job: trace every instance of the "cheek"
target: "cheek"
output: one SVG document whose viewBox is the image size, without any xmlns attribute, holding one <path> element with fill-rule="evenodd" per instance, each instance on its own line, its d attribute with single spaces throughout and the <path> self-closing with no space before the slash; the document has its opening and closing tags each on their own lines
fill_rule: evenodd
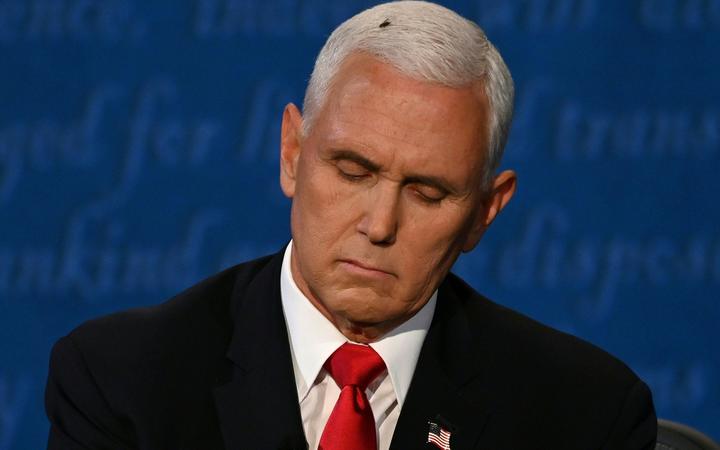
<svg viewBox="0 0 720 450">
<path fill-rule="evenodd" d="M 293 200 L 293 229 L 312 236 L 314 245 L 323 246 L 331 244 L 341 236 L 354 230 L 354 223 L 362 210 L 361 197 L 356 190 L 352 189 L 340 180 L 329 169 L 308 170 L 298 182 L 295 196 Z"/>
<path fill-rule="evenodd" d="M 411 202 L 406 203 L 412 205 L 406 208 L 405 221 L 405 229 L 410 245 L 415 244 L 423 249 L 429 254 L 443 253 L 446 248 L 454 246 L 467 235 L 471 221 L 469 211 L 456 205 L 449 205 L 445 207 L 431 208 L 416 206 Z M 421 239 L 421 244 L 417 243 L 417 239 Z"/>
<path fill-rule="evenodd" d="M 454 208 L 441 208 L 434 211 L 421 211 L 407 218 L 404 236 L 402 236 L 404 258 L 408 263 L 409 275 L 415 278 L 429 279 L 448 270 L 461 251 L 469 230 L 467 214 Z"/>
</svg>

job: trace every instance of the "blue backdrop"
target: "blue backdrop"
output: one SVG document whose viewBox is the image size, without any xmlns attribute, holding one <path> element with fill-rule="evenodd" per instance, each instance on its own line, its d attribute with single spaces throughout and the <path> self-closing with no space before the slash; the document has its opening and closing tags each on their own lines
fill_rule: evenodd
<svg viewBox="0 0 720 450">
<path fill-rule="evenodd" d="M 345 18 L 377 2 L 302 0 L 196 0 L 143 2 L 136 0 L 0 0 L 0 450 L 43 448 L 48 428 L 42 405 L 49 349 L 54 341 L 85 319 L 132 306 L 156 303 L 223 267 L 279 249 L 287 241 L 289 204 L 278 187 L 278 134 L 282 108 L 287 101 L 300 102 L 315 56 L 330 31 Z M 660 416 L 689 423 L 720 439 L 720 207 L 720 63 L 720 0 L 462 0 L 442 2 L 481 24 L 503 54 L 517 82 L 517 113 L 504 165 L 519 172 L 519 192 L 476 251 L 460 260 L 454 269 L 480 291 L 502 303 L 597 344 L 627 361 L 651 386 Z"/>
</svg>

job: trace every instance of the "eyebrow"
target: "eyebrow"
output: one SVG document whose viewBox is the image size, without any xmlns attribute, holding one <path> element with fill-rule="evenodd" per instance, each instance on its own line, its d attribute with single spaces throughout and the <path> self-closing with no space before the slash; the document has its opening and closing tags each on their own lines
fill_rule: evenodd
<svg viewBox="0 0 720 450">
<path fill-rule="evenodd" d="M 440 190 L 452 195 L 458 195 L 457 191 L 451 187 L 451 184 L 445 178 L 435 176 L 416 174 L 412 174 L 404 178 L 403 184 L 407 184 L 416 183 L 426 185 Z M 351 150 L 343 149 L 332 149 L 330 159 L 334 161 L 343 160 L 348 160 L 357 163 L 369 171 L 376 173 L 380 171 L 380 165 Z"/>
</svg>

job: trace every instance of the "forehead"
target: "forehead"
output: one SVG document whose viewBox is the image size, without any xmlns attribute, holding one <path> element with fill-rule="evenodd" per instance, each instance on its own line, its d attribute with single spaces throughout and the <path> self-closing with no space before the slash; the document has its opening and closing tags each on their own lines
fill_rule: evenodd
<svg viewBox="0 0 720 450">
<path fill-rule="evenodd" d="M 314 126 L 318 138 L 325 141 L 327 145 L 350 146 L 355 150 L 366 151 L 380 159 L 387 157 L 417 169 L 436 170 L 442 168 L 453 168 L 458 177 L 474 177 L 482 167 L 487 146 L 487 103 L 480 84 L 459 88 L 453 88 L 415 79 L 401 73 L 391 66 L 365 54 L 357 54 L 348 57 L 336 76 Z"/>
</svg>

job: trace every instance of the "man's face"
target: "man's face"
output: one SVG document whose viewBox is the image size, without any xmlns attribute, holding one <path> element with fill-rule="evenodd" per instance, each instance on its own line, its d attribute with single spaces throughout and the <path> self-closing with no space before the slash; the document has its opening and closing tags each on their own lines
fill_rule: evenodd
<svg viewBox="0 0 720 450">
<path fill-rule="evenodd" d="M 427 301 L 447 273 L 461 251 L 472 249 L 496 214 L 509 199 L 514 188 L 514 174 L 507 172 L 498 177 L 489 194 L 483 194 L 480 183 L 486 148 L 488 106 L 479 86 L 456 89 L 411 79 L 389 66 L 363 53 L 346 59 L 308 136 L 301 136 L 302 119 L 294 105 L 288 105 L 284 114 L 281 156 L 281 184 L 286 195 L 292 198 L 291 226 L 294 245 L 291 264 L 294 279 L 303 293 L 348 338 L 363 342 L 372 341 L 414 315 Z"/>
</svg>

